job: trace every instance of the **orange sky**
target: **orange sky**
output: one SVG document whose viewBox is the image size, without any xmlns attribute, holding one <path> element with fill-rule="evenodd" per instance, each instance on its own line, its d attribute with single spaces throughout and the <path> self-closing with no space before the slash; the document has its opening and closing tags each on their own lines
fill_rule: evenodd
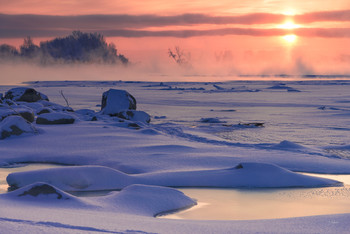
<svg viewBox="0 0 350 234">
<path fill-rule="evenodd" d="M 106 36 L 108 42 L 115 43 L 120 52 L 126 55 L 133 62 L 148 68 L 165 72 L 167 68 L 174 66 L 173 61 L 167 57 L 168 48 L 180 47 L 184 52 L 191 65 L 189 69 L 193 73 L 206 72 L 212 74 L 279 74 L 283 73 L 294 74 L 350 74 L 350 0 L 243 0 L 192 1 L 138 0 L 128 1 L 92 0 L 0 0 L 0 37 L 0 43 L 6 43 L 18 46 L 27 34 L 33 37 L 35 43 L 55 37 L 68 35 L 73 30 L 92 32 L 99 32 Z M 295 35 L 290 37 L 284 35 Z"/>
</svg>

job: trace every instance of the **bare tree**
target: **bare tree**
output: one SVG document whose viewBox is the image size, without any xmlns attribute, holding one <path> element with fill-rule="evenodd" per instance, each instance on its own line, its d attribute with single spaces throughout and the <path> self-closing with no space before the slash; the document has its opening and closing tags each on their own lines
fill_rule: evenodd
<svg viewBox="0 0 350 234">
<path fill-rule="evenodd" d="M 186 52 L 179 47 L 180 46 L 175 46 L 173 50 L 169 48 L 168 50 L 168 54 L 170 58 L 171 58 L 179 65 L 188 65 L 189 63 L 190 54 L 188 53 L 184 53 Z"/>
<path fill-rule="evenodd" d="M 60 90 L 59 92 L 61 96 L 62 96 L 66 103 L 67 107 L 70 107 L 68 100 L 65 96 L 63 92 L 63 90 Z"/>
</svg>

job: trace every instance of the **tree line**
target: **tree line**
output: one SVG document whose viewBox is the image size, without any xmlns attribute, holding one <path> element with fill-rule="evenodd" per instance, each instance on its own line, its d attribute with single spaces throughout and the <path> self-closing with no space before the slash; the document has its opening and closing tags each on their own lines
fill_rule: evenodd
<svg viewBox="0 0 350 234">
<path fill-rule="evenodd" d="M 61 38 L 56 38 L 52 40 L 41 42 L 39 46 L 34 44 L 32 39 L 29 36 L 25 38 L 23 44 L 19 47 L 19 51 L 16 47 L 6 44 L 0 45 L 0 60 L 8 61 L 15 60 L 31 61 L 38 62 L 42 64 L 61 63 L 96 63 L 119 64 L 128 64 L 129 60 L 123 55 L 118 53 L 117 49 L 113 43 L 108 44 L 102 34 L 94 33 L 85 33 L 78 31 L 73 31 L 72 34 Z"/>
</svg>

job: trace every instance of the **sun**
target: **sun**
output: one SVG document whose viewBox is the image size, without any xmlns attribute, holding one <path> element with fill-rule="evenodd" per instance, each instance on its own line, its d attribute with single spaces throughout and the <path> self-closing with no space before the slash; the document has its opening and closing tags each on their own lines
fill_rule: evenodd
<svg viewBox="0 0 350 234">
<path fill-rule="evenodd" d="M 296 42 L 297 38 L 297 36 L 293 34 L 290 34 L 283 36 L 283 39 L 287 42 L 291 44 L 295 42 Z"/>
<path fill-rule="evenodd" d="M 288 20 L 283 23 L 284 24 L 279 25 L 279 28 L 287 30 L 291 30 L 295 29 L 300 28 L 300 25 L 296 24 L 295 24 L 293 20 Z"/>
</svg>

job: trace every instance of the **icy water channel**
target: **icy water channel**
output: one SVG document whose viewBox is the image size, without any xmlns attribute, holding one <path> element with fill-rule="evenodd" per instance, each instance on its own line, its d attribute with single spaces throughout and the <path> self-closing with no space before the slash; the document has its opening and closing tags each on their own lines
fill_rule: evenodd
<svg viewBox="0 0 350 234">
<path fill-rule="evenodd" d="M 344 187 L 310 188 L 267 189 L 236 189 L 204 188 L 184 188 L 178 189 L 188 196 L 197 200 L 198 205 L 186 210 L 171 214 L 160 216 L 160 218 L 173 219 L 214 220 L 246 220 L 283 218 L 346 213 L 350 213 L 350 175 L 331 175 L 309 174 L 310 175 L 323 177 L 338 180 L 344 182 Z M 0 168 L 0 193 L 6 193 L 8 186 L 6 182 L 6 178 L 9 173 L 15 172 L 57 167 L 63 167 L 59 165 L 41 164 L 31 164 L 27 165 L 23 164 L 16 167 Z M 110 193 L 112 191 L 97 191 L 95 192 L 81 192 L 72 194 L 78 196 L 102 196 Z"/>
</svg>

